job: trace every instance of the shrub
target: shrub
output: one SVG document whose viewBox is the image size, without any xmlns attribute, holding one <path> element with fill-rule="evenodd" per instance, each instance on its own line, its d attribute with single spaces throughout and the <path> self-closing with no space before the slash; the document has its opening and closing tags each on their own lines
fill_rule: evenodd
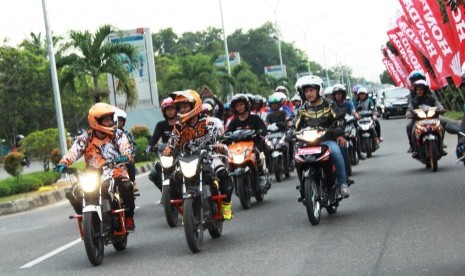
<svg viewBox="0 0 465 276">
<path fill-rule="evenodd" d="M 20 175 L 23 170 L 23 167 L 22 162 L 24 158 L 24 154 L 19 152 L 11 152 L 5 157 L 4 162 L 4 167 L 8 174 L 9 174 L 14 177 L 19 178 Z"/>
<path fill-rule="evenodd" d="M 153 161 L 155 157 L 155 154 L 153 153 L 146 154 L 145 149 L 146 148 L 148 144 L 148 140 L 144 137 L 142 137 L 135 140 L 136 144 L 135 149 L 136 147 L 135 162 Z"/>
<path fill-rule="evenodd" d="M 51 160 L 52 164 L 57 165 L 61 159 L 62 157 L 62 155 L 60 149 L 56 148 L 54 148 L 50 153 L 50 162 Z"/>
<path fill-rule="evenodd" d="M 11 194 L 11 190 L 10 186 L 2 184 L 0 184 L 0 197 L 5 197 L 10 195 Z"/>
<path fill-rule="evenodd" d="M 11 177 L 0 181 L 0 197 L 4 197 L 6 196 L 38 190 L 41 186 L 49 185 L 55 183 L 60 177 L 60 173 L 56 172 L 48 171 L 50 172 L 34 172 L 29 174 L 23 175 L 21 179 Z"/>
<path fill-rule="evenodd" d="M 132 135 L 133 133 L 134 139 L 137 139 L 143 137 L 146 139 L 146 137 L 148 137 L 151 135 L 149 130 L 148 127 L 139 125 L 135 125 L 131 130 Z"/>
</svg>

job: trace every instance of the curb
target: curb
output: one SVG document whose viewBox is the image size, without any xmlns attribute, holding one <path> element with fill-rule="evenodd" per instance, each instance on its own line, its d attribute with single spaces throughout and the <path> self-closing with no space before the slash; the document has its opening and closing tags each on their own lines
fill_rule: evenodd
<svg viewBox="0 0 465 276">
<path fill-rule="evenodd" d="M 7 202 L 0 202 L 0 216 L 2 216 L 32 210 L 36 208 L 44 206 L 58 202 L 66 199 L 65 194 L 65 189 L 70 187 L 70 179 L 61 179 L 56 183 L 58 187 L 57 190 L 48 192 L 38 195 L 28 197 Z M 150 171 L 153 167 L 154 163 L 149 163 L 141 167 L 136 168 L 136 175 Z"/>
</svg>

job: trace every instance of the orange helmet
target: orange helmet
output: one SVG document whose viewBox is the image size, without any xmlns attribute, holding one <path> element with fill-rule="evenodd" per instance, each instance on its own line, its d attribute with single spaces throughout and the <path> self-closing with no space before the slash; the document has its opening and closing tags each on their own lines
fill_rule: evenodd
<svg viewBox="0 0 465 276">
<path fill-rule="evenodd" d="M 182 103 L 190 103 L 191 105 L 191 110 L 185 114 L 181 114 L 178 112 L 178 115 L 181 119 L 181 123 L 183 124 L 193 117 L 201 113 L 202 111 L 202 101 L 199 95 L 196 91 L 192 90 L 185 90 L 183 91 L 177 91 L 172 93 L 170 97 L 174 98 L 174 103 L 177 109 L 179 112 L 179 104 Z"/>
<path fill-rule="evenodd" d="M 90 108 L 88 116 L 88 122 L 90 127 L 95 130 L 100 131 L 109 135 L 113 135 L 116 128 L 116 124 L 110 127 L 107 127 L 100 124 L 104 116 L 110 115 L 114 117 L 115 112 L 115 108 L 109 104 L 103 103 L 100 102 L 95 104 Z M 113 121 L 115 121 L 114 118 Z"/>
</svg>

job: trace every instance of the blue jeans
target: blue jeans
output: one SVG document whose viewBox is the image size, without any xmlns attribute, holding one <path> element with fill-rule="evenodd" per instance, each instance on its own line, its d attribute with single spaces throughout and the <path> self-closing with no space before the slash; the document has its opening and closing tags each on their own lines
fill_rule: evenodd
<svg viewBox="0 0 465 276">
<path fill-rule="evenodd" d="M 336 186 L 338 187 L 346 183 L 346 169 L 343 156 L 341 152 L 341 150 L 337 142 L 333 141 L 324 141 L 320 143 L 326 145 L 330 148 L 331 151 L 330 156 L 336 167 Z"/>
<path fill-rule="evenodd" d="M 346 171 L 346 175 L 350 174 L 349 173 L 349 158 L 348 147 L 340 147 L 341 152 L 343 157 Z"/>
</svg>

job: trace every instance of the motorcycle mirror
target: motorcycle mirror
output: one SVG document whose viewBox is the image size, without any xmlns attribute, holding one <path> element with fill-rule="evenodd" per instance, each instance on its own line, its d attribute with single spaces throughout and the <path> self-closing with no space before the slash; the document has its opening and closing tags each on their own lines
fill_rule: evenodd
<svg viewBox="0 0 465 276">
<path fill-rule="evenodd" d="M 453 134 L 459 134 L 460 130 L 460 127 L 457 125 L 452 123 L 448 123 L 447 125 L 446 123 L 445 129 L 448 133 Z"/>
</svg>

